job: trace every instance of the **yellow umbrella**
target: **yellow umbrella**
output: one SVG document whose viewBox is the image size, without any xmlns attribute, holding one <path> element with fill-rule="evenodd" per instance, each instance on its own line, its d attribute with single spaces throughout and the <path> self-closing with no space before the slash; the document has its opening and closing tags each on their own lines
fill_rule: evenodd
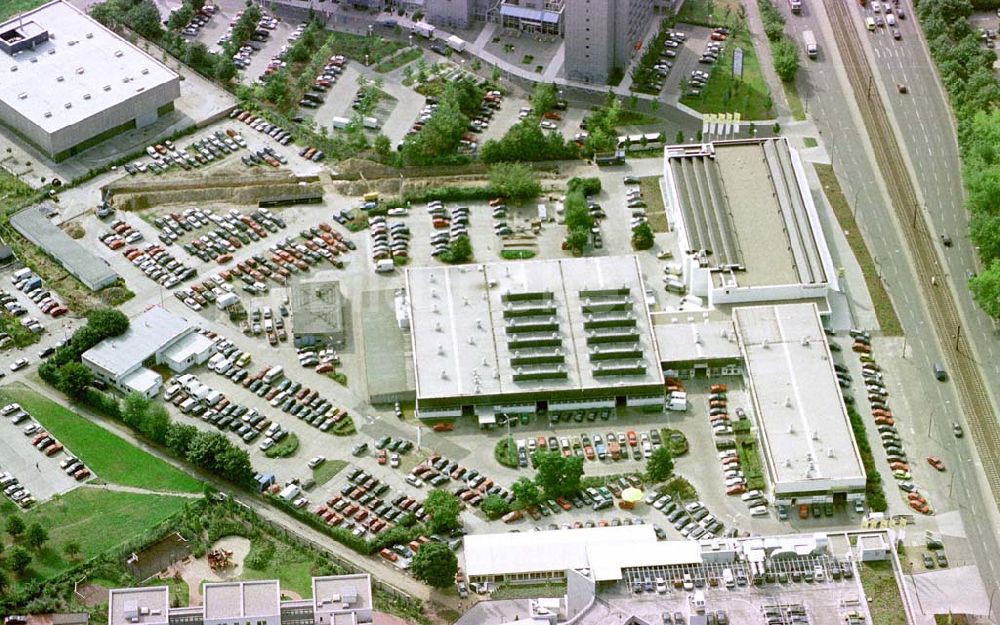
<svg viewBox="0 0 1000 625">
<path fill-rule="evenodd" d="M 631 503 L 637 503 L 643 499 L 643 492 L 637 488 L 631 487 L 626 489 L 622 492 L 621 499 L 626 502 Z"/>
</svg>

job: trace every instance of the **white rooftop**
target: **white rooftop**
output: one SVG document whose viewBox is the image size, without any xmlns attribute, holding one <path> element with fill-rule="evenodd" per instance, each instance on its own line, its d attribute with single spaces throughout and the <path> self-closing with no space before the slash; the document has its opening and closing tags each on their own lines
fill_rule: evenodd
<svg viewBox="0 0 1000 625">
<path fill-rule="evenodd" d="M 569 569 L 591 568 L 587 552 L 596 546 L 607 545 L 634 554 L 658 542 L 652 525 L 634 525 L 629 526 L 588 528 L 534 532 L 479 534 L 467 535 L 464 539 L 465 570 L 469 576 L 503 575 L 534 572 L 563 571 Z"/>
<path fill-rule="evenodd" d="M 49 40 L 33 49 L 21 52 L 12 57 L 0 51 L 0 73 L 3 77 L 0 99 L 28 120 L 50 133 L 75 124 L 151 88 L 179 79 L 177 75 L 152 57 L 123 39 L 68 3 L 55 0 L 1 24 L 0 33 L 20 27 L 29 31 L 42 29 L 49 31 Z"/>
<path fill-rule="evenodd" d="M 143 394 L 147 394 L 149 390 L 154 388 L 162 381 L 162 377 L 159 373 L 144 367 L 140 368 L 124 377 L 121 381 L 127 387 L 132 390 Z"/>
<path fill-rule="evenodd" d="M 108 625 L 164 625 L 168 624 L 169 590 L 166 586 L 114 589 L 109 592 L 108 607 Z"/>
<path fill-rule="evenodd" d="M 313 606 L 315 611 L 326 611 L 335 612 L 367 610 L 372 608 L 371 576 L 367 574 L 352 574 L 318 577 L 313 577 L 312 581 L 313 589 Z"/>
<path fill-rule="evenodd" d="M 624 544 L 606 543 L 596 543 L 587 546 L 587 559 L 594 579 L 598 582 L 621 580 L 623 568 L 698 564 L 702 563 L 702 549 L 699 542 L 690 540 L 652 542 L 640 542 Z"/>
<path fill-rule="evenodd" d="M 194 332 L 184 337 L 166 350 L 163 354 L 165 358 L 177 362 L 181 362 L 192 356 L 199 354 L 210 348 L 213 344 L 212 340 L 200 332 Z"/>
<path fill-rule="evenodd" d="M 264 617 L 280 615 L 280 589 L 278 579 L 246 582 L 214 583 L 204 584 L 204 620 L 229 619 L 238 619 L 255 620 L 255 617 Z"/>
<path fill-rule="evenodd" d="M 740 359 L 741 355 L 734 325 L 731 320 L 719 321 L 703 321 L 700 315 L 685 316 L 675 315 L 668 319 L 666 323 L 657 323 L 652 326 L 657 343 L 661 362 L 666 363 Z"/>
<path fill-rule="evenodd" d="M 865 474 L 841 393 L 817 308 L 812 302 L 735 308 L 734 315 L 744 356 L 748 382 L 766 462 L 777 492 L 802 492 L 865 487 Z"/>
<path fill-rule="evenodd" d="M 662 383 L 662 374 L 649 328 L 649 317 L 636 256 L 622 256 L 416 268 L 407 269 L 407 289 L 410 305 L 418 399 L 492 395 L 536 391 L 585 389 Z M 593 303 L 579 292 L 627 288 L 629 303 L 620 315 L 632 322 L 641 356 L 627 360 L 627 364 L 642 364 L 646 372 L 634 375 L 594 375 L 598 369 L 621 361 L 590 361 L 585 322 L 603 314 L 619 315 L 613 312 L 586 313 L 582 307 Z M 556 340 L 557 345 L 540 348 L 511 346 L 509 327 L 528 320 L 552 327 L 518 336 Z M 535 364 L 512 364 L 512 358 L 526 359 L 555 355 L 560 362 L 553 364 L 543 361 L 537 367 L 558 367 L 566 376 L 559 378 L 515 379 L 516 374 L 536 370 Z M 547 312 L 529 317 L 512 314 L 513 310 L 537 306 Z M 545 298 L 532 302 L 507 300 L 508 296 L 543 294 Z"/>
<path fill-rule="evenodd" d="M 104 340 L 83 354 L 84 359 L 116 376 L 124 375 L 168 344 L 190 330 L 194 326 L 184 318 L 169 312 L 159 306 L 152 306 L 140 315 L 131 320 L 129 329 L 120 336 Z"/>
</svg>

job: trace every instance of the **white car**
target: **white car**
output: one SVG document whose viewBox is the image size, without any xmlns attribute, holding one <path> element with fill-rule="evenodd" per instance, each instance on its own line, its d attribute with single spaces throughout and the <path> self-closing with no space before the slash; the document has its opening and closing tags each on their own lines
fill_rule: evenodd
<svg viewBox="0 0 1000 625">
<path fill-rule="evenodd" d="M 313 469 L 317 467 L 325 462 L 325 457 L 320 455 L 312 458 L 308 463 L 309 468 Z"/>
<path fill-rule="evenodd" d="M 543 120 L 540 124 L 541 128 L 549 130 L 554 130 L 558 127 L 555 123 L 549 120 Z"/>
<path fill-rule="evenodd" d="M 262 451 L 266 451 L 275 445 L 275 441 L 271 438 L 266 438 L 259 444 L 259 449 Z"/>
<path fill-rule="evenodd" d="M 405 477 L 405 481 L 412 486 L 419 488 L 423 486 L 424 482 L 419 478 L 411 474 L 409 474 Z"/>
<path fill-rule="evenodd" d="M 750 507 L 750 512 L 751 516 L 755 517 L 768 516 L 768 509 L 764 506 L 756 506 L 751 508 Z"/>
<path fill-rule="evenodd" d="M 29 362 L 26 358 L 20 358 L 13 362 L 10 366 L 11 371 L 17 371 L 28 366 Z"/>
</svg>

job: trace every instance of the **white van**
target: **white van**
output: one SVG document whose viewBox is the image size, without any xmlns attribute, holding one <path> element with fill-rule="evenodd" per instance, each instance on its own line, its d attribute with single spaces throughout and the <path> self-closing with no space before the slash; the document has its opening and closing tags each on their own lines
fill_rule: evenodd
<svg viewBox="0 0 1000 625">
<path fill-rule="evenodd" d="M 727 588 L 731 588 L 735 587 L 735 580 L 732 572 L 729 568 L 723 569 L 723 579 L 724 583 Z"/>
<path fill-rule="evenodd" d="M 685 293 L 686 289 L 684 282 L 675 278 L 669 277 L 665 279 L 665 287 L 668 292 L 672 292 L 676 293 L 681 294 Z"/>
<path fill-rule="evenodd" d="M 280 365 L 276 365 L 267 371 L 262 378 L 265 383 L 270 384 L 275 380 L 279 378 L 283 375 L 283 367 Z"/>
<path fill-rule="evenodd" d="M 865 17 L 865 23 L 866 29 L 870 31 L 874 31 L 876 27 L 875 21 L 873 17 Z"/>
<path fill-rule="evenodd" d="M 23 268 L 16 271 L 12 274 L 10 279 L 12 283 L 16 283 L 26 278 L 32 274 L 32 270 L 29 268 Z"/>
</svg>

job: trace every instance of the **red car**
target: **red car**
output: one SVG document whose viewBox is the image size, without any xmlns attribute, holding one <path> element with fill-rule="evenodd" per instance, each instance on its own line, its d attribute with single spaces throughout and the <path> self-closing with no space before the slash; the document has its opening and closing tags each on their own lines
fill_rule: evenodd
<svg viewBox="0 0 1000 625">
<path fill-rule="evenodd" d="M 568 511 L 572 509 L 572 504 L 568 501 L 561 497 L 556 498 L 556 502 L 564 511 Z"/>
<path fill-rule="evenodd" d="M 931 456 L 927 458 L 928 464 L 934 468 L 939 471 L 944 471 L 946 467 L 943 462 L 939 457 Z"/>
<path fill-rule="evenodd" d="M 387 548 L 383 548 L 379 553 L 380 556 L 387 560 L 393 562 L 397 562 L 398 556 L 394 552 Z"/>
</svg>

